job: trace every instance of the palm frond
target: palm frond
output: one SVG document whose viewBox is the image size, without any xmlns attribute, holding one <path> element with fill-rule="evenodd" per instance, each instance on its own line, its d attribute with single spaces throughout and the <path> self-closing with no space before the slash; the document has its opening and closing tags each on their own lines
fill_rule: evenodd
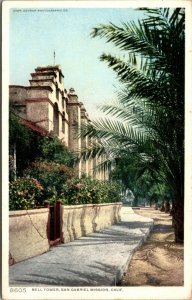
<svg viewBox="0 0 192 300">
<path fill-rule="evenodd" d="M 103 38 L 109 43 L 113 43 L 123 54 L 123 59 L 109 54 L 102 54 L 100 59 L 105 62 L 116 74 L 121 86 L 117 93 L 118 103 L 102 106 L 101 109 L 108 117 L 92 122 L 91 126 L 85 130 L 85 134 L 99 141 L 100 149 L 104 149 L 111 160 L 119 161 L 125 159 L 135 180 L 145 172 L 166 183 L 178 196 L 183 194 L 183 177 L 184 145 L 183 141 L 184 125 L 184 55 L 185 33 L 185 13 L 183 8 L 160 8 L 156 9 L 144 8 L 145 16 L 142 21 L 125 23 L 120 26 L 116 26 L 112 22 L 108 25 L 100 25 L 93 29 L 92 36 Z M 130 184 L 131 180 L 128 173 L 129 180 L 123 179 L 125 184 Z M 123 163 L 120 168 L 124 168 Z"/>
<path fill-rule="evenodd" d="M 92 37 L 99 37 L 101 38 L 105 37 L 107 42 L 112 42 L 115 46 L 119 47 L 120 50 L 129 51 L 150 57 L 152 56 L 156 57 L 159 53 L 157 49 L 155 43 L 154 45 L 148 40 L 150 36 L 144 35 L 143 34 L 143 30 L 141 25 L 140 23 L 139 29 L 137 24 L 133 22 L 129 24 L 122 23 L 122 27 L 117 26 L 112 23 L 108 25 L 101 25 L 99 26 L 94 28 L 91 34 Z"/>
</svg>

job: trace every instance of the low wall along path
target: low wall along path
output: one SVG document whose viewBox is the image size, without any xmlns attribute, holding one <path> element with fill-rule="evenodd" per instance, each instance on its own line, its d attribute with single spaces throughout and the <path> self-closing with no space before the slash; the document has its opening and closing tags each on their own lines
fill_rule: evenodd
<svg viewBox="0 0 192 300">
<path fill-rule="evenodd" d="M 42 209 L 29 210 L 15 211 L 10 211 L 9 216 L 9 255 L 11 264 L 27 259 L 34 256 L 39 255 L 49 250 L 49 245 L 47 237 L 47 224 L 49 211 L 46 207 Z"/>
<path fill-rule="evenodd" d="M 122 203 L 112 203 L 108 204 L 98 204 L 92 205 L 94 204 L 79 205 L 67 206 L 63 206 L 62 211 L 62 242 L 66 243 L 70 242 L 76 239 L 111 226 L 111 225 L 115 224 L 120 221 L 120 212 Z"/>
<path fill-rule="evenodd" d="M 49 250 L 51 244 L 50 237 L 50 212 L 49 208 L 17 211 L 11 211 L 9 215 L 9 251 L 10 265 L 41 254 Z M 60 238 L 60 242 L 67 243 L 81 237 L 108 227 L 120 221 L 120 210 L 123 203 L 95 204 L 64 206 L 60 206 L 60 202 L 56 204 L 56 209 L 59 204 L 59 216 L 61 214 L 61 219 L 57 214 L 54 221 L 56 222 L 60 219 L 59 232 L 61 227 Z M 57 230 L 59 228 L 52 228 L 53 230 Z"/>
</svg>

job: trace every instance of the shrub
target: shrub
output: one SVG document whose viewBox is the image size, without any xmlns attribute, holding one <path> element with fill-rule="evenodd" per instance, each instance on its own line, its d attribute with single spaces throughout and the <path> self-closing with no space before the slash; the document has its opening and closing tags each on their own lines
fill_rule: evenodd
<svg viewBox="0 0 192 300">
<path fill-rule="evenodd" d="M 74 171 L 73 169 L 62 164 L 54 163 L 56 162 L 40 161 L 34 161 L 36 162 L 32 163 L 30 167 L 25 170 L 24 174 L 27 176 L 32 177 L 37 179 L 43 187 L 43 191 L 41 199 L 41 205 L 43 204 L 44 200 L 48 200 L 52 202 L 51 203 L 56 201 L 56 200 L 62 196 L 60 196 L 63 191 L 63 186 L 66 181 L 74 176 Z"/>
<path fill-rule="evenodd" d="M 92 203 L 92 202 L 96 195 L 95 191 L 96 187 L 92 186 L 93 185 L 91 181 L 85 180 L 81 180 L 77 178 L 73 178 L 72 180 L 67 180 L 66 184 L 64 185 L 63 186 L 63 192 L 61 196 L 63 196 L 61 200 L 62 200 L 63 204 L 73 205 L 76 204 L 83 204 Z"/>
<path fill-rule="evenodd" d="M 10 210 L 16 210 L 31 209 L 38 205 L 38 201 L 42 193 L 43 188 L 39 182 L 36 179 L 32 178 L 18 178 L 17 180 L 10 183 L 9 186 L 9 206 Z"/>
<path fill-rule="evenodd" d="M 80 179 L 74 177 L 74 170 L 64 165 L 58 164 L 54 162 L 42 161 L 35 161 L 29 168 L 25 170 L 25 175 L 29 177 L 25 180 L 32 180 L 29 178 L 36 178 L 40 184 L 43 188 L 41 191 L 41 197 L 36 196 L 35 205 L 43 205 L 44 201 L 47 200 L 53 205 L 57 200 L 61 200 L 64 205 L 92 204 L 101 203 L 117 202 L 120 201 L 120 186 L 113 182 L 105 182 L 85 177 Z M 17 202 L 19 202 L 19 198 L 17 196 Z M 31 206 L 34 202 L 33 200 Z"/>
<path fill-rule="evenodd" d="M 116 185 L 118 184 L 108 182 L 104 182 L 97 180 L 92 180 L 89 178 L 84 178 L 80 179 L 74 178 L 71 180 L 67 180 L 67 181 L 63 186 L 63 191 L 60 196 L 60 200 L 61 200 L 63 204 L 69 205 L 84 204 L 90 204 L 103 203 L 116 202 L 120 201 L 120 187 Z"/>
</svg>

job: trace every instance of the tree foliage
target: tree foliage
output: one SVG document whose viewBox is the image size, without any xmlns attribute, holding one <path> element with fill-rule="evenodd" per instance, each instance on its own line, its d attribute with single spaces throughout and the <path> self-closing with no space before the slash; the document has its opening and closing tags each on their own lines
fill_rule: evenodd
<svg viewBox="0 0 192 300">
<path fill-rule="evenodd" d="M 51 139 L 47 137 L 43 137 L 40 142 L 41 154 L 41 158 L 46 160 L 49 161 L 53 161 L 57 163 L 64 164 L 71 167 L 74 165 L 74 162 L 76 158 L 74 154 L 68 150 L 66 146 L 64 145 L 62 141 L 61 141 L 57 138 Z"/>
<path fill-rule="evenodd" d="M 157 178 L 166 184 L 173 195 L 176 209 L 178 204 L 179 213 L 176 213 L 177 219 L 175 223 L 176 240 L 183 240 L 183 205 L 184 197 L 183 193 L 184 177 L 184 67 L 185 21 L 184 10 L 179 8 L 173 9 L 164 8 L 150 9 L 145 8 L 146 17 L 137 23 L 133 22 L 125 23 L 120 26 L 111 23 L 107 25 L 101 25 L 93 29 L 92 36 L 103 38 L 109 43 L 114 44 L 124 55 L 119 57 L 104 53 L 100 57 L 117 75 L 121 85 L 117 93 L 117 103 L 100 107 L 107 117 L 97 120 L 82 130 L 82 134 L 98 139 L 99 143 L 92 154 L 104 151 L 113 159 L 128 157 L 132 159 L 134 164 L 141 174 L 147 171 L 155 178 Z"/>
<path fill-rule="evenodd" d="M 30 136 L 30 132 L 26 127 L 22 125 L 19 119 L 19 117 L 12 112 L 10 112 L 9 117 L 9 141 L 10 145 L 14 145 L 12 144 L 17 143 L 28 145 L 29 143 Z"/>
<path fill-rule="evenodd" d="M 40 152 L 39 141 L 42 137 L 40 135 L 35 133 L 30 129 L 23 125 L 20 118 L 11 111 L 10 110 L 9 119 L 9 148 L 10 168 L 9 172 L 10 178 L 10 180 L 13 180 L 13 172 L 14 174 L 13 166 L 13 157 L 14 147 L 16 151 L 16 154 L 17 176 L 22 176 L 23 174 L 23 170 L 28 167 L 30 163 L 36 159 L 36 157 L 40 155 Z"/>
<path fill-rule="evenodd" d="M 64 144 L 57 138 L 45 137 L 38 133 L 33 131 L 25 126 L 22 122 L 20 118 L 12 112 L 10 112 L 9 121 L 9 142 L 10 164 L 10 180 L 13 180 L 12 172 L 13 148 L 15 145 L 16 149 L 17 175 L 22 176 L 25 169 L 29 167 L 31 163 L 38 159 L 45 160 L 51 162 L 59 163 L 71 167 L 73 167 L 76 158 L 74 154 L 70 152 Z"/>
</svg>

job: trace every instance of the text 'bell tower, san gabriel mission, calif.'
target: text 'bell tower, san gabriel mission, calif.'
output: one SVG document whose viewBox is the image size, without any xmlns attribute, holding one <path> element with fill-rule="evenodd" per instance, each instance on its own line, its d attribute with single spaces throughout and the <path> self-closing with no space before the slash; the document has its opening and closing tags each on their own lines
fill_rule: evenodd
<svg viewBox="0 0 192 300">
<path fill-rule="evenodd" d="M 57 137 L 72 151 L 76 151 L 86 147 L 89 145 L 90 141 L 88 137 L 82 138 L 77 136 L 76 128 L 80 127 L 82 123 L 87 123 L 91 121 L 82 102 L 79 102 L 78 97 L 74 89 L 72 88 L 67 91 L 64 87 L 64 76 L 59 65 L 55 65 L 53 66 L 37 67 L 34 73 L 31 74 L 30 86 L 10 85 L 9 88 L 9 101 L 14 111 L 20 118 L 33 124 L 33 128 L 39 128 L 49 135 L 53 135 Z M 77 170 L 80 178 L 84 174 L 100 180 L 108 180 L 108 172 L 105 168 L 94 171 L 94 167 L 99 163 L 98 158 L 84 160 L 81 158 L 77 166 Z"/>
</svg>

